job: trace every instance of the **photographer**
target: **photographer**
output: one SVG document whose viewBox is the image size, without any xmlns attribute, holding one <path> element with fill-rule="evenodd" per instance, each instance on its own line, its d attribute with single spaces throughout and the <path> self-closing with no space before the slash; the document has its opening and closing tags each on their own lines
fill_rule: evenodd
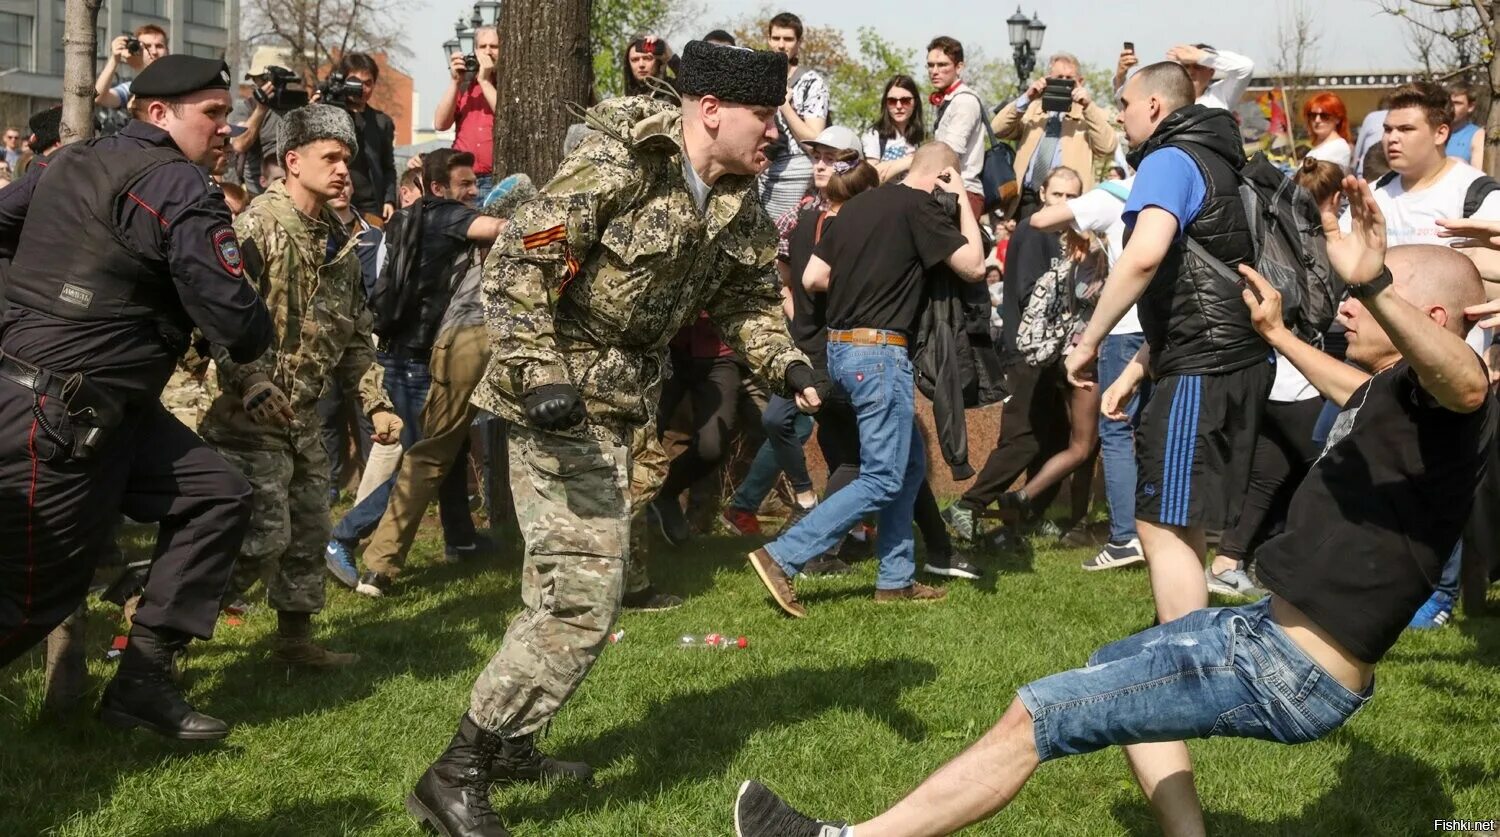
<svg viewBox="0 0 1500 837">
<path fill-rule="evenodd" d="M 475 54 L 469 57 L 456 52 L 450 56 L 450 81 L 437 106 L 433 123 L 437 132 L 455 128 L 453 150 L 473 154 L 478 193 L 481 197 L 487 194 L 493 184 L 494 111 L 497 99 L 496 68 L 499 52 L 499 39 L 497 29 L 483 26 L 475 32 Z"/>
<path fill-rule="evenodd" d="M 250 83 L 250 93 L 238 103 L 229 118 L 231 125 L 244 130 L 238 135 L 230 138 L 229 143 L 236 157 L 241 181 L 252 195 L 261 194 L 265 188 L 261 183 L 264 158 L 268 151 L 274 153 L 275 139 L 279 133 L 280 116 L 272 106 L 277 94 L 277 73 L 291 74 L 282 68 L 265 65 L 254 65 L 244 78 Z M 269 138 L 269 143 L 262 143 L 262 137 Z M 246 90 L 246 85 L 241 85 L 241 91 Z"/>
<path fill-rule="evenodd" d="M 1112 155 L 1117 145 L 1117 136 L 1104 109 L 1095 104 L 1083 84 L 1078 59 L 1066 52 L 1051 56 L 1047 77 L 1036 79 L 1012 105 L 1001 109 L 993 118 L 992 127 L 998 138 L 1018 140 L 1016 167 L 1022 182 L 1021 200 L 1016 215 L 1018 220 L 1024 219 L 1041 206 L 1041 181 L 1056 167 L 1065 166 L 1081 174 L 1084 192 L 1094 186 L 1094 157 Z"/>
<path fill-rule="evenodd" d="M 349 166 L 355 189 L 353 205 L 357 211 L 382 221 L 389 220 L 396 210 L 398 178 L 394 160 L 394 122 L 387 114 L 369 105 L 379 74 L 379 67 L 371 56 L 358 52 L 345 55 L 339 62 L 335 70 L 318 90 L 320 101 L 342 107 L 349 112 L 354 123 L 358 148 Z"/>
<path fill-rule="evenodd" d="M 95 83 L 95 105 L 108 108 L 124 108 L 130 99 L 132 81 L 125 81 L 111 86 L 120 63 L 124 62 L 135 74 L 139 74 L 146 66 L 169 53 L 167 32 L 156 24 L 144 24 L 128 35 L 123 34 L 113 39 L 108 58 Z"/>
</svg>

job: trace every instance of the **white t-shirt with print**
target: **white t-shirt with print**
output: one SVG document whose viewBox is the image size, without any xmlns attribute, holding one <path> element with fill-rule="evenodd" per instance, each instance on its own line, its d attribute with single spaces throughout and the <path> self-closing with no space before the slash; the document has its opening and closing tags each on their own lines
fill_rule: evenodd
<svg viewBox="0 0 1500 837">
<path fill-rule="evenodd" d="M 824 77 L 815 70 L 809 69 L 802 72 L 790 89 L 790 103 L 794 111 L 803 119 L 813 118 L 827 120 L 830 107 L 830 91 Z M 779 110 L 775 118 L 777 128 L 787 139 L 785 157 L 800 156 L 806 153 L 801 144 L 790 132 Z"/>
<path fill-rule="evenodd" d="M 1081 233 L 1092 233 L 1103 237 L 1109 268 L 1113 269 L 1123 251 L 1125 228 L 1122 218 L 1125 201 L 1111 193 L 1102 185 L 1066 202 L 1074 216 L 1074 228 Z M 1132 306 L 1109 333 L 1112 336 L 1141 333 L 1143 329 L 1139 321 L 1136 306 Z M 1133 176 L 1117 183 L 1128 193 L 1135 180 Z"/>
<path fill-rule="evenodd" d="M 882 162 L 900 160 L 914 153 L 915 147 L 908 142 L 904 136 L 898 134 L 886 139 L 883 154 L 881 147 L 881 141 L 878 131 L 873 128 L 866 131 L 861 138 L 863 154 L 865 158 Z"/>
<path fill-rule="evenodd" d="M 1453 158 L 1448 158 L 1448 170 L 1437 182 L 1419 191 L 1407 193 L 1398 175 L 1372 192 L 1386 220 L 1388 245 L 1423 244 L 1452 245 L 1453 240 L 1439 237 L 1436 218 L 1462 218 L 1464 202 L 1470 185 L 1484 174 L 1467 163 Z M 1482 220 L 1500 220 L 1500 191 L 1490 193 L 1470 217 Z M 1475 328 L 1469 332 L 1468 343 L 1480 352 L 1489 344 L 1491 330 Z M 1340 230 L 1349 231 L 1352 218 L 1347 209 L 1340 220 Z"/>
</svg>

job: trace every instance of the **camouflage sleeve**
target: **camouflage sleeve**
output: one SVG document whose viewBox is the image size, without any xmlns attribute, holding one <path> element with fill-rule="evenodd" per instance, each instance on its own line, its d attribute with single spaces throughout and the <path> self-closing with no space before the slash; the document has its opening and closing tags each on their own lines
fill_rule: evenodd
<svg viewBox="0 0 1500 837">
<path fill-rule="evenodd" d="M 353 335 L 335 370 L 335 374 L 346 392 L 358 391 L 364 413 L 369 414 L 382 410 L 393 410 L 393 405 L 384 385 L 384 368 L 377 362 L 372 334 L 373 314 L 361 301 Z"/>
<path fill-rule="evenodd" d="M 283 295 L 271 293 L 267 264 L 272 260 L 268 248 L 275 246 L 274 240 L 267 235 L 272 226 L 269 220 L 252 210 L 241 214 L 234 222 L 235 233 L 240 242 L 242 265 L 246 281 L 256 289 L 269 308 L 274 329 L 271 347 L 257 359 L 246 363 L 237 363 L 231 358 L 229 348 L 214 343 L 210 347 L 210 355 L 215 363 L 222 380 L 239 390 L 249 376 L 258 372 L 270 377 L 273 373 L 274 359 L 282 325 L 286 320 L 285 311 L 279 309 L 286 303 Z"/>
<path fill-rule="evenodd" d="M 640 173 L 624 144 L 598 135 L 588 138 L 565 159 L 554 178 L 532 199 L 518 209 L 486 260 L 482 283 L 486 324 L 492 349 L 492 365 L 509 370 L 508 380 L 500 383 L 518 397 L 528 390 L 550 383 L 570 382 L 554 340 L 554 315 L 557 302 L 568 282 L 576 275 L 598 240 L 600 231 L 621 205 L 629 201 L 641 183 Z"/>
<path fill-rule="evenodd" d="M 714 296 L 707 303 L 706 310 L 727 344 L 745 360 L 752 370 L 772 392 L 789 395 L 785 379 L 786 368 L 797 362 L 812 365 L 807 356 L 796 347 L 787 331 L 774 267 L 775 249 L 775 233 L 756 205 L 755 219 L 740 224 L 751 228 L 742 233 L 753 237 L 758 258 L 753 264 L 735 263 Z"/>
</svg>

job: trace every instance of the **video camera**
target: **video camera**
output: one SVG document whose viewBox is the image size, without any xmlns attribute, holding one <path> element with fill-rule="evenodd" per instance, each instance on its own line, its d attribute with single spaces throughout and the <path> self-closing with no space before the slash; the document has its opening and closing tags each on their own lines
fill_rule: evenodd
<svg viewBox="0 0 1500 837">
<path fill-rule="evenodd" d="M 267 66 L 262 74 L 252 78 L 260 84 L 270 81 L 273 87 L 272 92 L 267 95 L 258 85 L 253 93 L 256 100 L 264 104 L 272 111 L 281 114 L 308 104 L 309 96 L 301 77 L 290 69 L 278 66 Z"/>
<path fill-rule="evenodd" d="M 1070 111 L 1073 103 L 1072 94 L 1076 84 L 1075 80 L 1060 78 L 1047 78 L 1043 94 L 1043 107 L 1045 112 L 1054 113 L 1065 113 Z"/>
<path fill-rule="evenodd" d="M 364 91 L 363 83 L 356 79 L 349 79 L 343 73 L 333 72 L 317 87 L 317 91 L 320 95 L 322 103 L 343 107 L 348 107 L 351 98 L 362 95 Z"/>
</svg>

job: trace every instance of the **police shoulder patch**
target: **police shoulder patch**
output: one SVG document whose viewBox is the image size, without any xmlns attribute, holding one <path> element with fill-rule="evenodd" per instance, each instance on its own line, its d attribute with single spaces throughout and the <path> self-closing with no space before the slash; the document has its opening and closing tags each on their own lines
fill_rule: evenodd
<svg viewBox="0 0 1500 837">
<path fill-rule="evenodd" d="M 224 227 L 213 232 L 212 237 L 213 246 L 217 257 L 224 269 L 232 275 L 239 276 L 243 275 L 243 262 L 239 243 L 236 233 L 232 228 Z"/>
</svg>

